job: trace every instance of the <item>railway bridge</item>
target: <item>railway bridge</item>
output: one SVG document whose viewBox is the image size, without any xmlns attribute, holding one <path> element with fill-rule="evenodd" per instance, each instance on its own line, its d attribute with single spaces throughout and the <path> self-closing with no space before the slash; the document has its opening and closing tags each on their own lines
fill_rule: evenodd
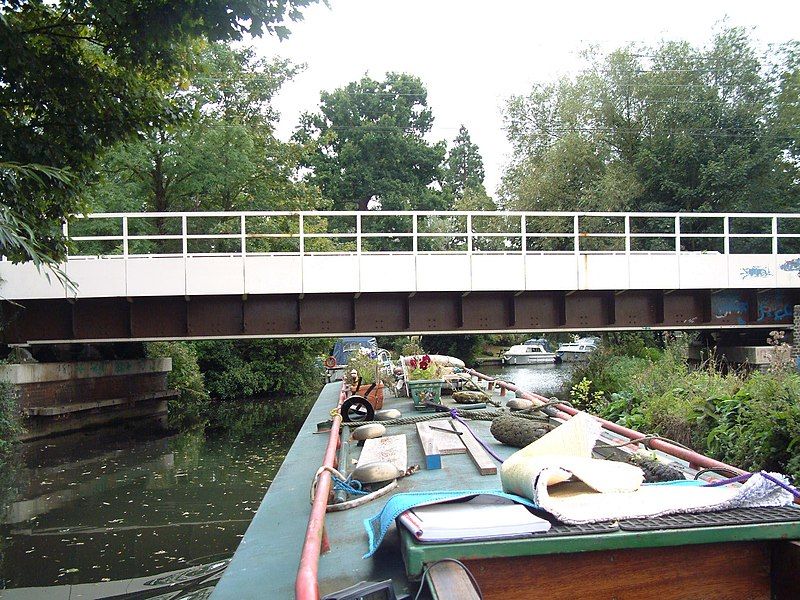
<svg viewBox="0 0 800 600">
<path fill-rule="evenodd" d="M 225 212 L 92 214 L 75 221 L 65 231 L 73 245 L 63 269 L 70 283 L 37 271 L 33 265 L 0 262 L 0 295 L 3 299 L 5 344 L 29 344 L 179 339 L 496 332 L 509 331 L 790 328 L 794 304 L 800 303 L 800 214 L 497 212 L 366 212 Z"/>
</svg>

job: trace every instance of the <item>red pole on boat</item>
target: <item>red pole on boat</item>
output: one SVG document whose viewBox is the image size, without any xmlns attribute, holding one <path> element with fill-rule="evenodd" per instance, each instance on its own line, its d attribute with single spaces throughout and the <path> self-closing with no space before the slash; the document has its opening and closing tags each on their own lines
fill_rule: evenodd
<svg viewBox="0 0 800 600">
<path fill-rule="evenodd" d="M 319 596 L 318 579 L 318 568 L 320 555 L 329 549 L 324 523 L 331 486 L 331 476 L 328 470 L 322 472 L 319 476 L 310 514 L 296 579 L 295 584 L 295 592 L 297 600 L 318 600 Z M 343 417 L 337 412 L 333 419 L 330 433 L 322 465 L 334 468 L 339 440 L 339 432 Z M 345 387 L 343 383 L 337 407 L 340 407 L 346 396 Z"/>
<path fill-rule="evenodd" d="M 744 475 L 745 471 L 688 449 L 681 447 L 660 439 L 652 439 L 647 441 L 650 447 L 659 450 L 688 462 L 695 468 L 701 468 L 722 469 Z M 537 404 L 544 404 L 551 401 L 547 398 L 521 389 L 515 385 L 504 381 L 496 380 L 495 385 L 515 392 L 517 396 L 531 401 Z M 605 429 L 624 436 L 630 439 L 636 439 L 645 437 L 642 433 L 595 416 L 601 423 Z M 552 407 L 557 410 L 555 416 L 567 420 L 579 412 L 578 410 L 563 404 L 556 404 Z M 467 369 L 470 374 L 486 380 L 491 378 L 475 370 Z"/>
</svg>

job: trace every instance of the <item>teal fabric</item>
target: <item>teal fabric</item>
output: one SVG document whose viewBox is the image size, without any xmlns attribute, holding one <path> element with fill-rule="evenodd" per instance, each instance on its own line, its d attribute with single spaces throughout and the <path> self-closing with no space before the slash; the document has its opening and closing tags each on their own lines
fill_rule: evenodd
<svg viewBox="0 0 800 600">
<path fill-rule="evenodd" d="M 535 504 L 526 498 L 496 490 L 462 490 L 458 491 L 438 491 L 412 492 L 396 494 L 390 498 L 380 513 L 363 521 L 368 535 L 369 550 L 362 558 L 369 558 L 376 552 L 391 525 L 400 514 L 414 507 L 418 506 L 435 504 L 453 500 L 470 498 L 479 495 L 491 495 L 505 498 L 532 508 L 538 508 Z"/>
</svg>

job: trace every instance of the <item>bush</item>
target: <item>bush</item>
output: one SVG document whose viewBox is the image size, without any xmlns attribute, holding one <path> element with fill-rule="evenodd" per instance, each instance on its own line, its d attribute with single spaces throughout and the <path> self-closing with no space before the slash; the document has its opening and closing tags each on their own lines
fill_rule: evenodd
<svg viewBox="0 0 800 600">
<path fill-rule="evenodd" d="M 203 426 L 207 423 L 210 400 L 198 362 L 198 354 L 193 344 L 185 342 L 156 342 L 147 344 L 146 351 L 147 356 L 151 358 L 168 357 L 172 358 L 172 370 L 167 378 L 169 386 L 178 390 L 181 394 L 176 398 L 171 398 L 168 403 L 169 419 L 169 427 L 180 430 L 196 426 Z"/>
<path fill-rule="evenodd" d="M 6 381 L 0 381 L 0 461 L 5 457 L 10 454 L 18 437 L 23 431 L 20 418 L 17 396 L 14 386 L 10 383 Z"/>
<path fill-rule="evenodd" d="M 800 399 L 800 375 L 784 370 L 747 374 L 734 372 L 720 373 L 712 362 L 693 370 L 687 366 L 681 345 L 672 343 L 662 350 L 637 343 L 606 346 L 593 354 L 588 364 L 574 371 L 570 396 L 576 406 L 634 429 L 667 437 L 725 462 L 750 470 L 763 469 L 781 471 L 800 481 Z M 621 354 L 628 351 L 634 355 Z"/>
<path fill-rule="evenodd" d="M 800 447 L 800 375 L 790 372 L 753 373 L 735 394 L 717 400 L 707 418 L 712 425 L 707 438 L 708 451 L 719 459 L 750 470 L 764 469 L 782 471 L 800 481 L 800 461 L 796 456 Z"/>
<path fill-rule="evenodd" d="M 207 389 L 213 398 L 225 401 L 256 398 L 275 395 L 282 396 L 300 396 L 318 388 L 321 382 L 321 372 L 317 365 L 319 355 L 327 352 L 331 344 L 329 339 L 259 339 L 255 340 L 230 340 L 197 342 L 198 360 L 200 368 L 204 375 Z"/>
</svg>

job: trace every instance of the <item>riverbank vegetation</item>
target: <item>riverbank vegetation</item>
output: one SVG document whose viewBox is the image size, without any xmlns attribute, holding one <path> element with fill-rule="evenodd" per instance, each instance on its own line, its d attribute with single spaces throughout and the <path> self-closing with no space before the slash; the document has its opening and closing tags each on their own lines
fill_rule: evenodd
<svg viewBox="0 0 800 600">
<path fill-rule="evenodd" d="M 22 431 L 20 421 L 19 410 L 14 386 L 9 382 L 0 380 L 0 464 L 9 455 L 17 438 Z"/>
<path fill-rule="evenodd" d="M 325 339 L 282 340 L 232 340 L 193 342 L 157 342 L 146 345 L 149 357 L 172 357 L 173 367 L 167 382 L 181 393 L 169 402 L 169 424 L 172 429 L 181 430 L 196 427 L 218 430 L 232 429 L 253 430 L 257 425 L 276 430 L 293 431 L 297 429 L 311 406 L 309 398 L 315 398 L 322 380 L 317 357 L 329 349 L 331 343 Z"/>
<path fill-rule="evenodd" d="M 721 371 L 720 366 L 709 360 L 694 369 L 686 363 L 683 344 L 674 340 L 661 349 L 639 335 L 623 336 L 614 344 L 606 344 L 592 356 L 588 364 L 577 369 L 573 375 L 570 398 L 577 407 L 643 432 L 662 435 L 712 457 L 749 470 L 767 469 L 785 472 L 800 481 L 800 377 L 787 363 L 778 361 L 767 372 Z"/>
</svg>

